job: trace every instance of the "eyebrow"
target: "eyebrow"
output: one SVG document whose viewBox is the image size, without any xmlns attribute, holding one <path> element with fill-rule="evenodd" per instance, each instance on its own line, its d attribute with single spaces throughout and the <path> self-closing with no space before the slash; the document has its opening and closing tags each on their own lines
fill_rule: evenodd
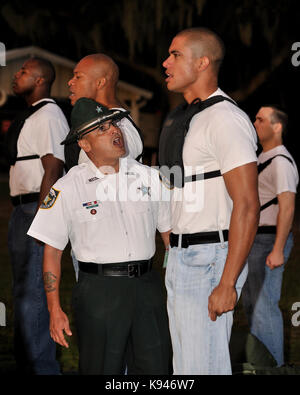
<svg viewBox="0 0 300 395">
<path fill-rule="evenodd" d="M 74 70 L 73 72 L 74 76 L 76 74 L 86 74 L 84 72 L 80 71 L 78 71 Z"/>
<path fill-rule="evenodd" d="M 169 52 L 171 53 L 169 54 L 174 54 L 172 55 L 176 54 L 180 54 L 181 53 L 177 50 L 173 50 Z"/>
</svg>

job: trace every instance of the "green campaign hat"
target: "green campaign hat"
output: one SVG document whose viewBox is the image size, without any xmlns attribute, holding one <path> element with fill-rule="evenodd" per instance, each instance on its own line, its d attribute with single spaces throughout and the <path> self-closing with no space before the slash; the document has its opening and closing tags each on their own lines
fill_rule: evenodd
<svg viewBox="0 0 300 395">
<path fill-rule="evenodd" d="M 76 102 L 72 111 L 71 116 L 71 129 L 66 139 L 60 143 L 62 145 L 66 144 L 70 144 L 80 139 L 84 135 L 91 132 L 100 126 L 99 125 L 110 120 L 119 120 L 127 116 L 130 112 L 116 109 L 109 109 L 105 106 L 99 103 L 92 99 L 84 98 L 79 98 Z"/>
</svg>

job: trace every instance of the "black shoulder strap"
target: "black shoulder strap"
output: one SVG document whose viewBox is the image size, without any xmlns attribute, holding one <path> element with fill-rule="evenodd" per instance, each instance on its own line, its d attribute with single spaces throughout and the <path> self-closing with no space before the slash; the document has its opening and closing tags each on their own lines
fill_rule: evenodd
<svg viewBox="0 0 300 395">
<path fill-rule="evenodd" d="M 260 211 L 262 211 L 269 207 L 273 205 L 277 205 L 278 203 L 278 199 L 276 196 L 275 198 L 270 201 L 269 201 L 262 206 L 260 207 Z"/>
<path fill-rule="evenodd" d="M 258 165 L 258 174 L 259 174 L 267 167 L 268 167 L 275 158 L 280 156 L 285 158 L 293 165 L 294 165 L 292 159 L 287 156 L 282 154 L 279 154 Z"/>
<path fill-rule="evenodd" d="M 159 147 L 159 161 L 161 174 L 163 178 L 167 178 L 171 183 L 178 187 L 182 187 L 185 182 L 192 182 L 198 180 L 204 180 L 221 176 L 221 172 L 217 170 L 208 174 L 195 175 L 187 178 L 184 177 L 182 153 L 185 138 L 188 131 L 191 120 L 193 116 L 211 106 L 215 104 L 226 100 L 237 106 L 237 104 L 229 98 L 221 95 L 217 95 L 209 98 L 203 101 L 196 99 L 188 105 L 185 103 L 181 104 L 170 113 L 165 122 L 161 133 Z M 171 181 L 169 169 L 173 168 L 176 165 L 179 171 L 177 175 L 174 173 Z"/>
<path fill-rule="evenodd" d="M 12 123 L 6 134 L 5 141 L 4 143 L 6 148 L 6 156 L 7 160 L 10 165 L 14 165 L 17 160 L 22 160 L 35 159 L 40 157 L 37 155 L 33 155 L 26 157 L 17 158 L 18 153 L 17 150 L 17 144 L 20 133 L 22 129 L 27 118 L 28 118 L 42 107 L 49 103 L 53 103 L 54 102 L 45 100 L 35 105 L 30 107 L 18 114 L 14 121 Z"/>
<path fill-rule="evenodd" d="M 285 158 L 293 165 L 294 165 L 292 159 L 287 156 L 282 154 L 278 154 L 259 165 L 258 166 L 258 174 L 259 174 L 267 167 L 268 167 L 275 158 L 280 156 Z M 273 205 L 277 205 L 278 203 L 278 198 L 276 197 L 271 200 L 267 202 L 262 206 L 261 205 L 260 211 L 262 211 Z"/>
<path fill-rule="evenodd" d="M 211 106 L 220 102 L 227 101 L 237 106 L 237 105 L 234 101 L 227 97 L 221 95 L 217 95 L 212 97 L 211 97 L 203 101 L 202 101 L 198 98 L 196 99 L 187 107 L 186 112 L 187 120 L 186 118 L 185 129 L 185 135 L 186 135 L 189 129 L 190 122 L 194 115 L 205 110 L 207 108 L 211 107 Z"/>
</svg>

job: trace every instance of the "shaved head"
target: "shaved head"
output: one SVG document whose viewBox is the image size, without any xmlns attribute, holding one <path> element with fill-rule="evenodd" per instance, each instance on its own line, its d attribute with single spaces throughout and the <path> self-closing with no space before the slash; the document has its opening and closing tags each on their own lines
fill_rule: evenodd
<svg viewBox="0 0 300 395">
<path fill-rule="evenodd" d="M 117 83 L 119 78 L 119 69 L 115 62 L 108 56 L 101 53 L 97 53 L 86 56 L 80 60 L 73 70 L 73 78 L 68 83 L 71 103 L 73 106 L 79 98 L 84 97 L 95 100 L 104 105 L 112 107 L 120 105 L 116 98 Z"/>
<path fill-rule="evenodd" d="M 176 37 L 184 36 L 188 45 L 191 49 L 195 58 L 199 58 L 205 56 L 209 59 L 213 68 L 216 73 L 218 73 L 223 60 L 224 59 L 225 51 L 224 43 L 218 35 L 212 31 L 206 28 L 192 28 L 181 31 Z"/>
<path fill-rule="evenodd" d="M 95 54 L 89 55 L 83 58 L 81 62 L 90 62 L 90 70 L 94 75 L 95 78 L 106 78 L 108 82 L 115 86 L 118 81 L 119 77 L 119 71 L 118 67 L 114 61 L 108 56 L 104 54 Z"/>
</svg>

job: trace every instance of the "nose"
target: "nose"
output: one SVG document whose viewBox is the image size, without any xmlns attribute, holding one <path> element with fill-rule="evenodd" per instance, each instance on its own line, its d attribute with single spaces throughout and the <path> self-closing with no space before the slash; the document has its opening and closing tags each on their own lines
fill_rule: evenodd
<svg viewBox="0 0 300 395">
<path fill-rule="evenodd" d="M 111 134 L 116 133 L 121 133 L 121 130 L 120 129 L 116 124 L 112 123 L 110 125 L 109 131 Z"/>
<path fill-rule="evenodd" d="M 20 70 L 18 71 L 14 74 L 14 79 L 15 81 L 18 77 L 20 73 Z"/>
<path fill-rule="evenodd" d="M 164 68 L 168 68 L 170 59 L 170 56 L 166 59 L 165 60 L 162 64 Z"/>
<path fill-rule="evenodd" d="M 69 83 L 67 83 L 69 87 L 72 85 L 74 77 L 73 77 L 67 82 Z"/>
</svg>

